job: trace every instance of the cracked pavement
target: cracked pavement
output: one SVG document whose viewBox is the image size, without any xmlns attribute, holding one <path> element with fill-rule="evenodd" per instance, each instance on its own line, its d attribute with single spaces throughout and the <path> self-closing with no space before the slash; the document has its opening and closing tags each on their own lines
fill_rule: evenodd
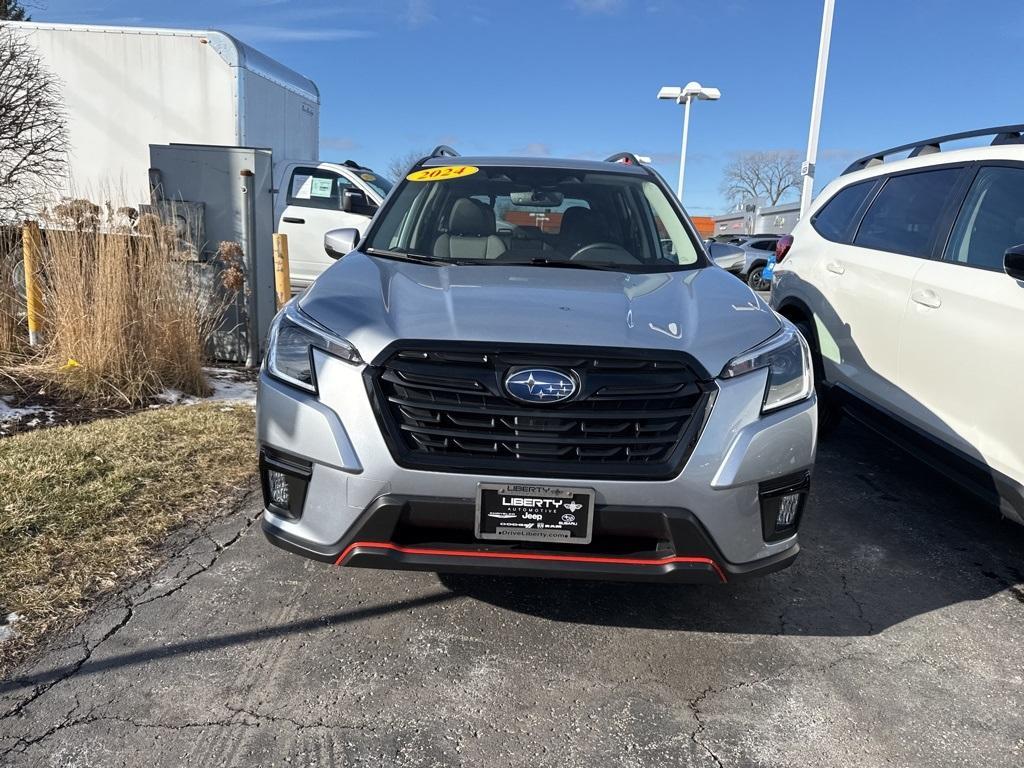
<svg viewBox="0 0 1024 768">
<path fill-rule="evenodd" d="M 0 765 L 21 766 L 439 766 L 959 766 L 1024 764 L 1024 530 L 1002 520 L 871 434 L 848 422 L 822 447 L 802 536 L 803 552 L 792 568 L 757 581 L 700 588 L 507 579 L 336 569 L 283 553 L 267 544 L 258 530 L 258 501 L 252 496 L 232 515 L 175 536 L 167 564 L 147 580 L 103 603 L 86 622 L 0 684 Z"/>
</svg>

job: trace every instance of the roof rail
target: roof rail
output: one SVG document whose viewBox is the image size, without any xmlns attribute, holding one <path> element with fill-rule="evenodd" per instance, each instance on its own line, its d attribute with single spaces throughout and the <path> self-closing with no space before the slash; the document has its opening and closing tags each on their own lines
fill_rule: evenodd
<svg viewBox="0 0 1024 768">
<path fill-rule="evenodd" d="M 434 148 L 429 157 L 433 158 L 445 156 L 456 157 L 460 156 L 458 152 L 448 145 L 441 144 Z"/>
<path fill-rule="evenodd" d="M 985 136 L 995 136 L 990 145 L 1023 143 L 1024 124 L 1016 124 L 951 134 L 923 140 L 895 147 L 871 154 L 857 160 L 844 170 L 842 175 L 883 163 L 888 156 L 910 150 L 909 158 L 940 152 L 942 144 L 947 142 Z"/>
<path fill-rule="evenodd" d="M 634 153 L 628 152 L 622 152 L 612 155 L 605 159 L 605 162 L 620 162 L 625 164 L 642 165 L 641 161 Z"/>
</svg>

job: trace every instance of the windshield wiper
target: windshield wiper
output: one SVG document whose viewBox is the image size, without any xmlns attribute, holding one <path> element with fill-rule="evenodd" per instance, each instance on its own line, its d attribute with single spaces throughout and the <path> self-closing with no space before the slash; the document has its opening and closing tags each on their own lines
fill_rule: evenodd
<svg viewBox="0 0 1024 768">
<path fill-rule="evenodd" d="M 438 265 L 439 264 L 450 264 L 452 260 L 426 255 L 411 253 L 412 252 L 381 249 L 370 247 L 365 249 L 366 253 L 376 256 L 398 260 L 424 264 Z"/>
<path fill-rule="evenodd" d="M 623 266 L 580 261 L 573 261 L 553 260 L 545 258 L 535 258 L 528 261 L 510 261 L 496 262 L 504 266 L 535 266 L 565 268 L 598 270 L 603 271 L 626 271 Z"/>
</svg>

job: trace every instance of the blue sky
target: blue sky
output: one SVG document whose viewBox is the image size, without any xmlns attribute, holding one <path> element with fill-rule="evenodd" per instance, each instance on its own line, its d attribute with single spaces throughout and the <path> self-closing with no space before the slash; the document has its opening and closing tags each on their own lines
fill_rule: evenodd
<svg viewBox="0 0 1024 768">
<path fill-rule="evenodd" d="M 229 32 L 316 81 L 321 91 L 321 158 L 352 159 L 381 168 L 394 156 L 448 142 L 465 154 L 543 154 L 600 158 L 623 149 L 650 156 L 672 185 L 676 180 L 682 108 L 654 98 L 660 86 L 697 81 L 722 89 L 722 101 L 697 103 L 692 114 L 685 203 L 693 215 L 720 213 L 727 206 L 719 191 L 722 169 L 734 151 L 805 148 L 822 6 L 821 0 L 537 0 L 499 3 L 465 0 L 35 0 L 35 21 L 215 28 Z M 1021 50 L 1024 46 L 1024 3 L 1014 0 L 837 0 L 818 166 L 819 188 L 856 157 L 880 148 L 943 133 L 1024 121 Z"/>
</svg>

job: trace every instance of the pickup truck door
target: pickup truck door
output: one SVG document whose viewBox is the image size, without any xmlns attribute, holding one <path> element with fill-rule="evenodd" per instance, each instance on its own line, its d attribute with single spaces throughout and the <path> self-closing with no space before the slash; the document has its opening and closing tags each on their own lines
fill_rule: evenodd
<svg viewBox="0 0 1024 768">
<path fill-rule="evenodd" d="M 340 170 L 328 168 L 322 164 L 318 166 L 294 165 L 286 172 L 284 188 L 280 192 L 286 196 L 285 204 L 278 223 L 277 231 L 288 236 L 290 273 L 293 292 L 306 287 L 334 261 L 325 253 L 323 245 L 324 234 L 331 229 L 353 227 L 364 233 L 379 201 L 348 174 Z M 343 193 L 347 189 L 357 189 L 363 192 L 371 206 L 361 210 L 349 212 L 342 210 Z"/>
<path fill-rule="evenodd" d="M 914 402 L 911 421 L 934 436 L 1020 482 L 1024 482 L 1024 410 L 1021 406 L 1021 384 L 1024 380 L 1024 343 L 1020 340 L 1024 322 L 1024 284 L 1005 273 L 1002 260 L 1007 249 L 1024 243 L 1024 164 L 1010 165 L 984 165 L 977 170 L 941 258 L 927 263 L 916 275 L 900 341 L 899 384 Z"/>
</svg>

